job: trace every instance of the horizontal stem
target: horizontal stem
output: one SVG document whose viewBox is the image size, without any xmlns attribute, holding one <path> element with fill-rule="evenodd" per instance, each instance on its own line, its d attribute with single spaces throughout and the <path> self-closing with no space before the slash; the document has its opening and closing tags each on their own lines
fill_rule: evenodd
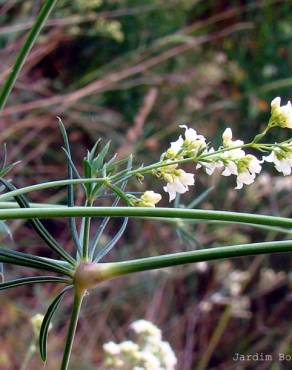
<svg viewBox="0 0 292 370">
<path fill-rule="evenodd" d="M 66 205 L 62 205 L 47 203 L 29 203 L 31 209 L 32 208 L 47 208 L 52 207 L 56 208 L 60 207 L 64 207 Z M 16 208 L 20 208 L 19 204 L 16 202 L 10 201 L 4 202 L 6 201 L 0 201 L 0 209 L 7 209 Z"/>
<path fill-rule="evenodd" d="M 102 271 L 103 278 L 109 278 L 132 273 L 163 268 L 190 263 L 206 261 L 251 255 L 287 252 L 292 252 L 292 240 L 286 241 L 279 241 L 258 243 L 212 248 L 201 250 L 171 254 L 126 261 L 101 264 L 103 266 Z"/>
<path fill-rule="evenodd" d="M 52 181 L 39 184 L 32 185 L 8 192 L 4 194 L 0 195 L 0 202 L 6 200 L 10 199 L 18 195 L 20 195 L 25 194 L 30 192 L 42 190 L 55 187 L 66 186 L 70 184 L 77 185 L 79 184 L 92 183 L 104 182 L 106 180 L 103 178 L 83 178 L 81 179 L 74 179 L 70 180 L 70 179 Z"/>
<path fill-rule="evenodd" d="M 60 207 L 56 208 L 7 209 L 0 210 L 0 220 L 17 219 L 42 218 L 67 217 L 95 217 L 93 216 L 100 217 L 108 216 L 115 217 L 132 217 L 136 218 L 151 217 L 159 218 L 164 217 L 182 219 L 199 219 L 212 220 L 227 221 L 250 224 L 267 225 L 278 227 L 292 228 L 292 219 L 281 217 L 243 213 L 220 211 L 188 209 L 172 208 L 155 208 L 133 207 Z"/>
</svg>

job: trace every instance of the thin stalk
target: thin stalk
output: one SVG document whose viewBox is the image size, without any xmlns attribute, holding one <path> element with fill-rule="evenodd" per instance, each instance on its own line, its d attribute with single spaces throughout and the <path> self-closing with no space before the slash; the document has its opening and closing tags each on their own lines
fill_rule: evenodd
<svg viewBox="0 0 292 370">
<path fill-rule="evenodd" d="M 4 194 L 0 195 L 0 202 L 6 200 L 7 200 L 18 195 L 20 195 L 35 191 L 43 190 L 46 189 L 56 187 L 66 186 L 70 184 L 76 185 L 80 184 L 91 183 L 96 183 L 103 182 L 106 180 L 103 178 L 85 178 L 81 179 L 77 179 L 67 180 L 69 179 L 52 181 L 39 184 L 32 185 L 11 191 Z"/>
<path fill-rule="evenodd" d="M 75 335 L 79 317 L 79 315 L 82 303 L 84 296 L 84 292 L 81 292 L 75 291 L 73 306 L 70 322 L 68 330 L 66 342 L 64 351 L 63 358 L 60 370 L 67 370 L 68 368 L 69 363 L 72 350 L 73 343 Z"/>
<path fill-rule="evenodd" d="M 287 241 L 280 241 L 256 243 L 213 248 L 206 249 L 158 256 L 126 261 L 121 262 L 105 263 L 102 272 L 104 278 L 109 278 L 142 271 L 158 269 L 190 263 L 237 257 L 251 255 L 275 253 L 292 252 L 292 240 Z"/>
<path fill-rule="evenodd" d="M 2 111 L 13 87 L 18 76 L 24 64 L 31 49 L 35 43 L 41 30 L 43 26 L 57 2 L 57 0 L 46 0 L 29 33 L 27 38 L 18 55 L 10 73 L 2 88 L 0 95 L 0 112 Z"/>
<path fill-rule="evenodd" d="M 17 219 L 66 217 L 87 217 L 103 217 L 107 216 L 116 217 L 130 217 L 137 218 L 152 217 L 159 218 L 163 217 L 181 219 L 197 219 L 210 220 L 227 221 L 250 224 L 267 225 L 278 227 L 292 228 L 292 219 L 281 217 L 243 213 L 207 210 L 163 208 L 127 207 L 76 207 L 72 208 L 64 207 L 59 207 L 57 208 L 39 208 L 17 209 L 4 209 L 0 210 L 0 220 Z"/>
<path fill-rule="evenodd" d="M 31 341 L 25 356 L 23 361 L 22 362 L 20 369 L 21 370 L 26 370 L 28 367 L 29 363 L 36 351 L 36 347 L 35 340 L 33 340 Z"/>
<path fill-rule="evenodd" d="M 87 261 L 89 256 L 89 249 L 90 237 L 90 233 L 91 217 L 85 217 L 84 221 L 83 234 L 82 232 L 83 237 L 82 250 L 82 259 L 85 261 Z M 86 202 L 85 207 L 90 207 L 92 204 L 93 203 Z"/>
</svg>

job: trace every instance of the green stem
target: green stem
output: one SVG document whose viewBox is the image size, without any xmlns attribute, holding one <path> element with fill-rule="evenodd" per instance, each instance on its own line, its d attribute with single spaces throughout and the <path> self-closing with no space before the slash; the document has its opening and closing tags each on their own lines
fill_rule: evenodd
<svg viewBox="0 0 292 370">
<path fill-rule="evenodd" d="M 90 231 L 91 217 L 85 217 L 84 223 L 83 234 L 82 254 L 82 257 L 83 261 L 87 261 L 89 256 L 89 251 L 90 235 Z M 91 207 L 93 203 L 89 203 L 88 200 L 85 205 L 85 207 Z"/>
<path fill-rule="evenodd" d="M 69 363 L 72 350 L 73 343 L 76 331 L 79 315 L 84 295 L 84 292 L 79 292 L 75 291 L 73 306 L 67 337 L 64 351 L 63 358 L 60 370 L 67 370 L 68 368 Z"/>
<path fill-rule="evenodd" d="M 35 43 L 38 36 L 40 32 L 42 27 L 46 21 L 49 15 L 56 4 L 57 0 L 46 0 L 37 17 L 34 24 L 31 29 L 27 38 L 18 55 L 10 73 L 7 79 L 4 84 L 0 94 L 0 112 L 2 111 L 13 87 L 22 67 L 24 64 L 31 49 Z"/>
<path fill-rule="evenodd" d="M 104 182 L 106 180 L 103 178 L 85 178 L 83 179 L 77 179 L 67 180 L 69 179 L 52 181 L 39 184 L 32 185 L 11 191 L 4 194 L 0 195 L 0 202 L 6 200 L 7 200 L 13 197 L 31 192 L 36 191 L 42 190 L 55 187 L 66 186 L 69 184 L 77 185 L 79 184 Z"/>
<path fill-rule="evenodd" d="M 292 252 L 292 240 L 280 241 L 256 243 L 213 248 L 201 250 L 171 254 L 126 261 L 109 263 L 102 264 L 102 275 L 105 279 L 132 273 L 163 268 L 190 263 L 214 260 L 252 255 L 274 253 Z"/>
<path fill-rule="evenodd" d="M 44 208 L 10 209 L 4 209 L 0 210 L 0 220 L 17 219 L 42 218 L 67 217 L 95 217 L 103 217 L 107 216 L 116 217 L 131 217 L 135 218 L 152 217 L 159 218 L 163 217 L 181 219 L 197 219 L 212 220 L 227 221 L 250 224 L 267 225 L 278 227 L 292 228 L 292 219 L 281 217 L 243 213 L 222 211 L 204 210 L 173 208 L 156 208 L 134 207 L 76 207 L 72 208 L 66 207 L 59 207 L 57 208 Z"/>
</svg>

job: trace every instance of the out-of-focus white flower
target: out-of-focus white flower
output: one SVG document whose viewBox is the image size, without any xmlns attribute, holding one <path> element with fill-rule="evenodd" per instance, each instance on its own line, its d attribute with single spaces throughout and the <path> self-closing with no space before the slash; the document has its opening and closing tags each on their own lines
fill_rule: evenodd
<svg viewBox="0 0 292 370">
<path fill-rule="evenodd" d="M 165 341 L 161 341 L 163 342 L 160 342 L 160 355 L 161 361 L 164 366 L 164 369 L 170 370 L 174 370 L 177 363 L 177 359 L 176 356 L 169 343 Z"/>
<path fill-rule="evenodd" d="M 103 347 L 106 354 L 103 368 L 107 370 L 119 369 L 124 370 L 174 370 L 177 362 L 176 356 L 168 342 L 162 340 L 161 330 L 152 323 L 145 320 L 137 320 L 131 324 L 131 328 L 135 333 L 137 337 L 136 342 L 130 341 L 125 341 L 118 344 L 111 342 L 106 343 Z"/>
<path fill-rule="evenodd" d="M 171 201 L 175 198 L 177 193 L 182 194 L 189 190 L 189 186 L 194 185 L 195 181 L 194 178 L 194 174 L 188 173 L 181 169 L 177 169 L 179 170 L 175 170 L 172 174 L 168 174 L 168 176 L 167 177 L 163 176 L 168 180 L 167 185 L 163 188 L 165 192 L 169 192 L 169 201 Z"/>
<path fill-rule="evenodd" d="M 34 334 L 37 339 L 39 336 L 42 323 L 43 323 L 44 315 L 38 313 L 31 317 L 31 322 L 33 329 Z M 51 322 L 48 329 L 51 330 L 52 326 Z"/>
<path fill-rule="evenodd" d="M 145 191 L 138 201 L 137 204 L 137 206 L 144 207 L 155 207 L 155 206 L 161 199 L 162 198 L 160 194 L 153 191 Z"/>
<path fill-rule="evenodd" d="M 268 156 L 263 156 L 263 160 L 267 162 L 274 163 L 275 167 L 278 172 L 282 172 L 284 176 L 291 175 L 292 169 L 292 142 L 291 142 L 286 146 L 285 150 L 276 147 Z"/>
<path fill-rule="evenodd" d="M 124 341 L 119 344 L 120 351 L 123 352 L 130 353 L 134 353 L 138 351 L 139 350 L 139 346 L 135 343 L 129 340 L 125 341 Z"/>
<path fill-rule="evenodd" d="M 146 370 L 154 370 L 161 369 L 160 362 L 159 358 L 154 354 L 151 352 L 147 350 L 145 350 L 140 352 L 140 359 L 143 363 L 144 366 L 142 367 Z"/>
<path fill-rule="evenodd" d="M 114 356 L 120 354 L 121 350 L 119 345 L 112 341 L 111 341 L 109 342 L 108 342 L 103 345 L 103 349 L 107 354 L 114 355 Z"/>
<path fill-rule="evenodd" d="M 134 322 L 130 325 L 130 327 L 136 334 L 140 335 L 144 335 L 154 337 L 160 339 L 161 339 L 161 331 L 159 328 L 149 321 L 141 319 Z"/>
<path fill-rule="evenodd" d="M 255 156 L 248 154 L 243 159 L 239 160 L 237 166 L 238 168 L 237 185 L 235 189 L 240 189 L 242 188 L 244 184 L 249 185 L 253 183 L 255 179 L 256 175 L 260 173 L 262 167 L 260 163 L 261 163 Z"/>
<path fill-rule="evenodd" d="M 271 105 L 271 114 L 270 125 L 277 125 L 283 128 L 292 128 L 292 106 L 290 101 L 285 105 L 281 106 L 281 97 L 277 97 L 272 100 Z"/>
</svg>

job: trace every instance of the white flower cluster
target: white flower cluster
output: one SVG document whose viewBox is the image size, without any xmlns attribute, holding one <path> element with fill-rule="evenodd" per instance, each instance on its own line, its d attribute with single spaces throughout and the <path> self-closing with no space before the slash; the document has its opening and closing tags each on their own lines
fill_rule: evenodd
<svg viewBox="0 0 292 370">
<path fill-rule="evenodd" d="M 139 320 L 132 323 L 130 327 L 135 333 L 137 337 L 136 343 L 128 340 L 118 344 L 113 342 L 106 343 L 103 347 L 106 355 L 105 360 L 104 369 L 109 370 L 175 370 L 177 360 L 175 355 L 168 342 L 162 340 L 161 330 L 152 323 L 145 320 Z"/>
<path fill-rule="evenodd" d="M 208 175 L 212 175 L 216 168 L 221 169 L 223 176 L 235 175 L 237 184 L 235 189 L 242 189 L 243 185 L 249 185 L 253 183 L 256 177 L 261 171 L 263 162 L 272 162 L 277 170 L 285 175 L 290 175 L 292 170 L 292 140 L 279 144 L 275 144 L 269 147 L 265 147 L 265 150 L 271 150 L 270 154 L 260 159 L 253 155 L 245 152 L 244 148 L 252 144 L 246 144 L 241 140 L 233 140 L 233 136 L 231 128 L 227 128 L 223 133 L 222 138 L 222 145 L 216 150 L 208 145 L 204 136 L 198 134 L 195 130 L 184 125 L 179 126 L 185 130 L 184 136 L 180 135 L 178 139 L 170 144 L 169 149 L 161 156 L 164 163 L 161 167 L 153 171 L 154 175 L 163 179 L 166 183 L 163 189 L 169 194 L 169 201 L 174 200 L 177 194 L 182 194 L 189 190 L 189 186 L 195 185 L 195 178 L 193 173 L 188 173 L 178 167 L 182 160 L 192 160 L 197 163 L 196 170 L 203 167 Z M 290 101 L 285 105 L 281 107 L 281 99 L 278 97 L 271 102 L 271 118 L 266 130 L 274 126 L 292 128 L 292 106 Z M 151 207 L 151 202 L 148 202 Z"/>
</svg>

